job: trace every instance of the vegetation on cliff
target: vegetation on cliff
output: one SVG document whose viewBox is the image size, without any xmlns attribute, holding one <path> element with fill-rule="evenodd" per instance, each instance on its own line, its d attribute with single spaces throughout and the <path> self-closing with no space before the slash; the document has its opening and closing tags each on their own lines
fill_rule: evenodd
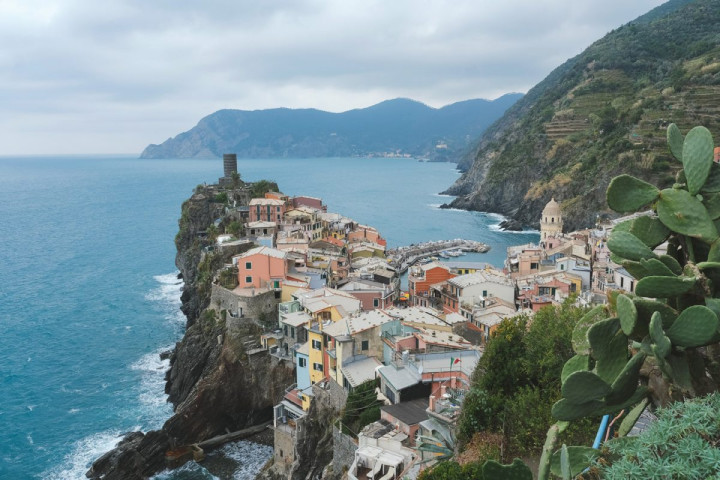
<svg viewBox="0 0 720 480">
<path fill-rule="evenodd" d="M 611 32 L 579 55 L 567 61 L 531 90 L 483 135 L 475 149 L 459 163 L 466 172 L 448 192 L 460 196 L 452 203 L 454 207 L 503 213 L 527 225 L 536 225 L 543 207 L 552 196 L 561 201 L 566 225 L 570 230 L 593 225 L 597 214 L 606 211 L 604 193 L 611 178 L 622 171 L 632 170 L 639 177 L 663 186 L 670 185 L 678 167 L 672 163 L 665 147 L 665 129 L 672 121 L 684 129 L 701 122 L 714 133 L 720 132 L 720 0 L 672 0 L 645 15 Z"/>
<path fill-rule="evenodd" d="M 498 450 L 502 452 L 502 460 L 509 461 L 516 456 L 539 456 L 542 448 L 547 427 L 551 422 L 550 408 L 560 397 L 560 373 L 566 360 L 573 356 L 571 341 L 572 331 L 585 310 L 572 305 L 570 301 L 566 301 L 561 307 L 545 307 L 539 311 L 531 322 L 523 315 L 503 320 L 491 338 L 473 375 L 471 388 L 465 400 L 456 433 L 461 449 L 478 447 L 472 443 L 476 433 L 496 433 L 495 442 L 499 441 Z M 579 441 L 586 439 L 588 434 L 578 427 L 567 435 Z"/>
</svg>

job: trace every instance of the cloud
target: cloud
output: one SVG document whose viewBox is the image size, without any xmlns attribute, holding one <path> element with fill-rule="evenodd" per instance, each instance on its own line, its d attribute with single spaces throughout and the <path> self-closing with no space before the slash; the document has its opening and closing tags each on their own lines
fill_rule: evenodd
<svg viewBox="0 0 720 480">
<path fill-rule="evenodd" d="M 494 98 L 510 91 L 527 91 L 558 65 L 610 31 L 663 2 L 659 0 L 573 2 L 569 0 L 482 2 L 475 0 L 400 0 L 286 1 L 211 0 L 204 2 L 109 0 L 101 2 L 86 0 L 0 0 L 0 153 L 136 152 L 191 127 L 202 117 L 220 108 L 312 107 L 335 111 L 367 106 L 389 98 L 409 97 L 437 107 L 468 98 Z"/>
</svg>

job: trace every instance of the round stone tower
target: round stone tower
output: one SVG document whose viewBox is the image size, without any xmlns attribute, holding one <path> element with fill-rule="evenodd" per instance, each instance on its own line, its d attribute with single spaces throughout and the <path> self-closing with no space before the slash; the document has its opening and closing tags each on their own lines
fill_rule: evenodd
<svg viewBox="0 0 720 480">
<path fill-rule="evenodd" d="M 542 212 L 541 223 L 540 221 L 541 242 L 550 237 L 556 237 L 562 233 L 563 223 L 560 206 L 553 198 L 546 205 Z"/>
<path fill-rule="evenodd" d="M 237 154 L 223 154 L 224 173 L 224 177 L 228 179 L 232 177 L 232 174 L 237 172 Z"/>
</svg>

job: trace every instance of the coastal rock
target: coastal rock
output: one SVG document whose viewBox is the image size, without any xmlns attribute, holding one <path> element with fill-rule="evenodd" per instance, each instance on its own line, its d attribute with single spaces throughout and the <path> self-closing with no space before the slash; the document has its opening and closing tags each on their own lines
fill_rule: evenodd
<svg viewBox="0 0 720 480">
<path fill-rule="evenodd" d="M 502 230 L 507 231 L 523 231 L 523 225 L 518 221 L 514 219 L 508 219 L 500 222 L 499 226 Z"/>
<path fill-rule="evenodd" d="M 144 479 L 166 468 L 165 454 L 168 450 L 197 443 L 228 431 L 236 431 L 272 419 L 272 407 L 282 398 L 285 390 L 294 380 L 294 371 L 268 354 L 267 350 L 257 349 L 262 330 L 253 318 L 231 318 L 224 313 L 205 309 L 210 300 L 210 283 L 216 270 L 239 250 L 231 249 L 209 253 L 203 247 L 202 234 L 222 212 L 222 207 L 212 203 L 212 187 L 206 187 L 183 204 L 180 230 L 176 238 L 177 253 L 176 262 L 185 284 L 182 309 L 188 319 L 186 332 L 170 357 L 171 367 L 167 375 L 166 391 L 176 410 L 159 431 L 135 432 L 124 437 L 115 448 L 95 461 L 85 476 L 95 479 Z M 251 243 L 237 248 L 249 248 Z"/>
</svg>

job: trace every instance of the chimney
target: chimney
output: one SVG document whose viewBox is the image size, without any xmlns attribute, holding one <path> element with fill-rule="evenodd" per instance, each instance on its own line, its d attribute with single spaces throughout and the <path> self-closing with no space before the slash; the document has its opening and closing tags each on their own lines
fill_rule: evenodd
<svg viewBox="0 0 720 480">
<path fill-rule="evenodd" d="M 429 400 L 429 410 L 431 411 L 435 411 L 435 403 L 436 399 L 435 395 L 430 395 Z"/>
</svg>

